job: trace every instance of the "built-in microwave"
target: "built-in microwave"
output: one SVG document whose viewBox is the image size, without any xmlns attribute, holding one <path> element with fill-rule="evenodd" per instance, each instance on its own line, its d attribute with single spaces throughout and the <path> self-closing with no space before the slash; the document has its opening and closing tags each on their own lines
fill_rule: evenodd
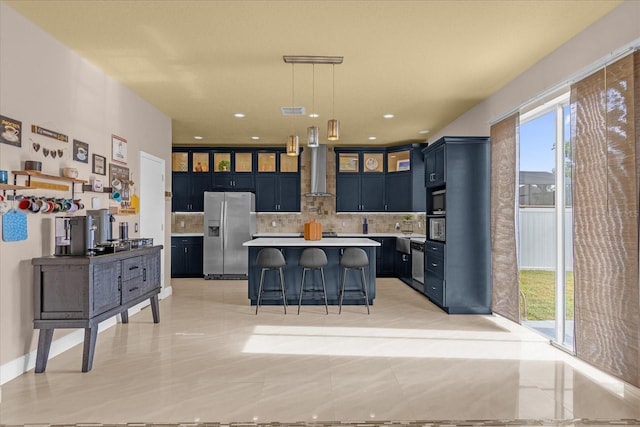
<svg viewBox="0 0 640 427">
<path fill-rule="evenodd" d="M 445 214 L 446 208 L 446 189 L 434 191 L 431 194 L 431 214 Z"/>
<path fill-rule="evenodd" d="M 445 217 L 428 217 L 428 232 L 429 232 L 428 236 L 429 240 L 445 242 L 445 224 L 446 220 Z"/>
</svg>

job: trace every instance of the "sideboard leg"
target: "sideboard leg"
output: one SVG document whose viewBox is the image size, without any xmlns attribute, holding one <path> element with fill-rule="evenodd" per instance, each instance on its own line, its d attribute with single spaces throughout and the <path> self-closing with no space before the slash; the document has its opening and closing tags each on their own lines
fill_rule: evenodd
<svg viewBox="0 0 640 427">
<path fill-rule="evenodd" d="M 92 366 L 98 330 L 98 325 L 92 326 L 94 327 L 85 328 L 85 332 L 83 349 L 83 353 L 82 372 L 89 372 L 92 368 Z"/>
<path fill-rule="evenodd" d="M 121 320 L 123 324 L 127 324 L 129 321 L 128 313 L 128 309 L 124 309 L 120 314 L 121 316 Z"/>
<path fill-rule="evenodd" d="M 160 323 L 159 308 L 158 295 L 156 294 L 150 298 L 150 304 L 151 306 L 153 319 L 154 323 Z"/>
<path fill-rule="evenodd" d="M 35 373 L 41 373 L 45 371 L 53 335 L 55 329 L 40 329 L 38 343 L 36 360 Z"/>
</svg>

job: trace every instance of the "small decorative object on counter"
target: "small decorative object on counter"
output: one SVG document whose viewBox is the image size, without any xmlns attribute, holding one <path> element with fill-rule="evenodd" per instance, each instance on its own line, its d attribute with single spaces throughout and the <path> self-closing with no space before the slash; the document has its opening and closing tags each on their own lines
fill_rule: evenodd
<svg viewBox="0 0 640 427">
<path fill-rule="evenodd" d="M 120 222 L 119 225 L 119 232 L 120 240 L 128 240 L 128 222 Z"/>
<path fill-rule="evenodd" d="M 368 234 L 368 225 L 367 218 L 363 218 L 362 230 L 363 234 Z"/>
<path fill-rule="evenodd" d="M 322 225 L 316 222 L 314 218 L 312 218 L 309 223 L 304 223 L 304 240 L 321 240 L 322 236 Z"/>
</svg>

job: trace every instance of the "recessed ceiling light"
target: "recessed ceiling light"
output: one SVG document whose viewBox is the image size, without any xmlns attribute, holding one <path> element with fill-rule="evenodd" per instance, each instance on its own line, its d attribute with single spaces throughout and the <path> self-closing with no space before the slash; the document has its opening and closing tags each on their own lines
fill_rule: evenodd
<svg viewBox="0 0 640 427">
<path fill-rule="evenodd" d="M 307 117 L 314 118 L 318 118 L 319 116 L 320 115 L 316 113 L 312 113 Z"/>
<path fill-rule="evenodd" d="M 423 130 L 419 131 L 419 134 L 425 134 L 429 133 L 429 130 Z"/>
<path fill-rule="evenodd" d="M 201 136 L 194 136 L 193 138 L 197 140 L 201 140 L 204 138 Z"/>
<path fill-rule="evenodd" d="M 245 114 L 243 113 L 236 113 L 235 112 L 234 117 L 239 118 L 244 118 L 245 116 Z"/>
<path fill-rule="evenodd" d="M 394 118 L 394 115 L 392 114 L 385 114 L 383 117 L 386 119 Z"/>
<path fill-rule="evenodd" d="M 258 140 L 261 138 L 258 136 L 251 136 L 251 139 L 254 140 Z"/>
<path fill-rule="evenodd" d="M 378 139 L 374 136 L 372 136 L 368 137 L 369 140 L 373 140 L 371 141 Z"/>
</svg>

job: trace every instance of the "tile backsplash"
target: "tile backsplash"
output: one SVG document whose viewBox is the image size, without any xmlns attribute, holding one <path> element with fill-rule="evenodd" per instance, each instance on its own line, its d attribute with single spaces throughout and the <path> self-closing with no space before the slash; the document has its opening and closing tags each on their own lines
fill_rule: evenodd
<svg viewBox="0 0 640 427">
<path fill-rule="evenodd" d="M 401 232 L 407 225 L 403 225 L 404 217 L 411 213 L 335 213 L 335 197 L 307 197 L 303 194 L 310 192 L 310 161 L 309 150 L 302 151 L 301 168 L 301 213 L 257 213 L 257 232 L 303 232 L 304 223 L 309 222 L 312 218 L 322 224 L 323 231 L 330 231 L 346 233 L 357 233 L 362 232 L 363 218 L 367 219 L 369 233 L 386 233 Z M 172 213 L 172 233 L 203 233 L 204 218 L 203 213 Z M 328 147 L 327 164 L 327 191 L 335 196 L 335 158 L 332 147 Z M 412 213 L 411 225 L 414 233 L 425 234 L 425 213 Z"/>
</svg>

